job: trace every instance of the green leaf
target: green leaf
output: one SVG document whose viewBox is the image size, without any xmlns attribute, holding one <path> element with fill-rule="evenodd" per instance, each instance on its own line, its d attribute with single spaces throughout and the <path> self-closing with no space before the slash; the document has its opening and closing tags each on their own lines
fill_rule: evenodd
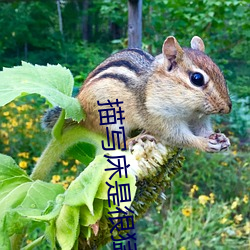
<svg viewBox="0 0 250 250">
<path fill-rule="evenodd" d="M 85 227 L 81 226 L 80 229 L 81 234 L 82 236 L 83 234 L 84 238 L 89 239 L 90 238 L 92 233 L 92 229 L 89 227 Z"/>
<path fill-rule="evenodd" d="M 18 186 L 22 184 L 23 183 L 27 182 L 31 182 L 30 178 L 29 178 L 25 176 L 16 176 L 18 177 L 13 177 L 0 181 L 0 202 L 2 198 L 3 198 L 14 189 Z"/>
<path fill-rule="evenodd" d="M 1 162 L 0 167 L 0 202 L 1 206 L 0 215 L 0 249 L 8 249 L 9 245 L 9 237 L 15 233 L 22 233 L 23 228 L 27 226 L 32 220 L 35 220 L 34 216 L 40 216 L 45 212 L 50 214 L 46 219 L 55 219 L 61 210 L 63 199 L 57 198 L 58 194 L 64 193 L 64 189 L 61 185 L 43 182 L 39 180 L 32 182 L 30 178 L 26 174 L 26 173 L 19 168 L 12 158 L 4 155 L 0 155 Z"/>
<path fill-rule="evenodd" d="M 105 166 L 107 163 L 106 159 L 101 155 L 95 158 L 95 159 L 70 185 L 68 189 L 65 193 L 65 199 L 64 203 L 71 206 L 78 206 L 87 205 L 87 206 L 92 214 L 93 214 L 93 203 L 96 193 L 101 182 L 103 178 L 102 179 L 104 172 L 105 174 Z"/>
<path fill-rule="evenodd" d="M 26 217 L 22 217 L 18 212 L 13 209 L 13 210 L 6 211 L 6 213 L 4 219 L 3 227 L 2 232 L 6 233 L 7 238 L 8 237 L 14 234 L 22 234 L 23 232 L 23 228 L 24 228 L 32 222 Z"/>
<path fill-rule="evenodd" d="M 7 210 L 14 208 L 21 204 L 25 197 L 28 191 L 32 184 L 32 182 L 27 182 L 29 183 L 24 183 L 20 185 L 15 188 L 3 198 L 2 198 L 0 202 L 1 204 L 0 217 L 0 221 L 2 220 Z"/>
<path fill-rule="evenodd" d="M 27 215 L 27 213 L 24 213 L 20 210 L 18 210 L 20 214 L 28 216 L 29 218 L 37 221 L 44 221 L 49 222 L 55 219 L 56 219 L 60 212 L 63 205 L 61 204 L 56 203 L 51 211 L 47 213 L 45 212 L 44 211 L 42 215 Z"/>
<path fill-rule="evenodd" d="M 95 199 L 93 203 L 93 216 L 87 206 L 82 206 L 80 209 L 80 225 L 83 226 L 87 226 L 95 224 L 97 221 L 101 219 L 103 211 L 103 200 L 97 199 Z"/>
<path fill-rule="evenodd" d="M 45 66 L 33 65 L 22 61 L 22 66 L 17 66 L 13 68 L 4 68 L 2 72 L 0 72 L 0 107 L 8 103 L 13 100 L 18 96 L 36 93 L 44 97 L 54 106 L 59 106 L 65 110 L 66 114 L 66 118 L 71 118 L 74 120 L 78 121 L 78 122 L 84 118 L 84 115 L 80 104 L 76 98 L 71 97 L 73 89 L 74 80 L 70 71 L 64 67 L 60 65 L 49 65 Z"/>
<path fill-rule="evenodd" d="M 118 186 L 122 184 L 129 184 L 131 198 L 131 202 L 129 201 L 120 203 L 120 208 L 124 210 L 125 206 L 130 207 L 135 195 L 137 187 L 136 186 L 136 180 L 135 176 L 131 175 L 128 175 L 128 177 L 126 179 L 123 175 L 120 179 L 118 174 L 114 175 L 112 179 L 110 180 L 109 181 L 110 174 L 109 170 L 108 172 L 107 170 L 103 176 L 103 179 L 99 187 L 95 197 L 96 198 L 104 200 L 107 200 L 108 198 L 108 191 L 109 187 L 106 183 L 106 180 L 110 185 L 115 186 L 115 182 L 117 181 Z M 111 205 L 110 209 L 107 205 L 107 207 L 110 211 L 115 210 L 116 205 L 113 205 L 111 201 Z M 121 191 L 118 187 L 118 196 L 121 197 Z"/>
<path fill-rule="evenodd" d="M 33 182 L 28 191 L 26 196 L 23 201 L 20 205 L 21 208 L 25 208 L 28 212 L 28 209 L 36 209 L 42 212 L 47 206 L 48 202 L 48 201 L 53 200 L 57 197 L 57 195 L 62 193 L 64 192 L 64 188 L 60 185 L 56 184 L 43 182 L 39 180 L 38 180 L 34 182 Z"/>
<path fill-rule="evenodd" d="M 57 140 L 61 138 L 63 128 L 65 120 L 65 111 L 66 110 L 62 109 L 61 113 L 57 121 L 52 130 L 52 133 L 53 137 L 57 139 Z"/>
<path fill-rule="evenodd" d="M 87 165 L 91 162 L 92 162 L 95 157 L 96 152 L 96 148 L 91 144 L 83 142 L 78 142 L 80 143 L 75 144 L 67 150 L 66 154 L 73 158 L 78 160 L 86 165 Z"/>
<path fill-rule="evenodd" d="M 78 207 L 74 207 L 66 205 L 64 205 L 61 211 L 59 216 L 56 221 L 56 237 L 62 249 L 67 250 L 71 250 L 73 247 L 78 237 L 79 231 L 79 220 L 80 208 Z"/>
<path fill-rule="evenodd" d="M 55 221 L 51 221 L 46 227 L 45 234 L 46 239 L 50 242 L 51 246 L 51 249 L 57 249 L 55 248 L 56 242 L 56 230 Z"/>
<path fill-rule="evenodd" d="M 28 178 L 27 174 L 21 169 L 11 157 L 3 154 L 0 154 L 0 181 L 3 180 L 14 177 L 21 176 L 25 176 Z"/>
<path fill-rule="evenodd" d="M 10 241 L 7 233 L 1 229 L 1 224 L 0 226 L 0 249 L 3 250 L 9 250 L 11 249 L 10 245 Z"/>
</svg>

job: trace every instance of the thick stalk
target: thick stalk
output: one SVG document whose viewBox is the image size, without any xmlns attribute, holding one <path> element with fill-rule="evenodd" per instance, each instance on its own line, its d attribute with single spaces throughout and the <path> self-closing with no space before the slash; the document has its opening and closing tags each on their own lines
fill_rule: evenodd
<svg viewBox="0 0 250 250">
<path fill-rule="evenodd" d="M 101 147 L 101 141 L 106 139 L 100 135 L 93 132 L 81 126 L 76 126 L 65 129 L 62 134 L 60 138 L 53 138 L 49 143 L 39 159 L 30 177 L 34 180 L 40 179 L 45 181 L 49 174 L 63 153 L 70 147 L 75 144 L 79 142 L 84 142 L 92 144 L 96 147 L 96 155 L 100 154 L 104 152 Z"/>
</svg>

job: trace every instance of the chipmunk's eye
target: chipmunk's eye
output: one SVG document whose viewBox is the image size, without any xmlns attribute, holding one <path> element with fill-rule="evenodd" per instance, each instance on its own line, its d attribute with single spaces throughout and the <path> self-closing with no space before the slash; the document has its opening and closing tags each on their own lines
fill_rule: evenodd
<svg viewBox="0 0 250 250">
<path fill-rule="evenodd" d="M 202 74 L 198 72 L 194 72 L 196 73 L 191 73 L 190 75 L 190 79 L 192 83 L 196 86 L 200 87 L 204 85 L 204 78 Z"/>
</svg>

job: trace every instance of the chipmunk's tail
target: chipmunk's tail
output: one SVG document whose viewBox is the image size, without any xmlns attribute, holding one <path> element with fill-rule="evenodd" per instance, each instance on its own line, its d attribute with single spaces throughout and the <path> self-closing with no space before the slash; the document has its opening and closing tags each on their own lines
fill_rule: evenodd
<svg viewBox="0 0 250 250">
<path fill-rule="evenodd" d="M 49 109 L 46 111 L 45 111 L 44 115 L 41 120 L 42 128 L 46 130 L 52 130 L 52 129 L 56 123 L 61 113 L 62 109 L 60 107 L 56 106 L 56 107 Z"/>
</svg>

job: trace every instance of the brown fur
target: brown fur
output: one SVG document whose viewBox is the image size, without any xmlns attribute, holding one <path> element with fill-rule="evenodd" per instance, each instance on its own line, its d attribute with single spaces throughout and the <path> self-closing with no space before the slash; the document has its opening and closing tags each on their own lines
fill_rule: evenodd
<svg viewBox="0 0 250 250">
<path fill-rule="evenodd" d="M 125 124 L 124 124 L 127 139 L 132 129 L 142 129 L 154 136 L 163 143 L 183 147 L 195 147 L 210 152 L 218 149 L 222 144 L 217 142 L 216 149 L 207 137 L 213 133 L 207 114 L 216 113 L 228 113 L 231 108 L 231 103 L 226 85 L 225 80 L 221 72 L 215 63 L 206 55 L 202 52 L 205 48 L 202 40 L 198 37 L 193 37 L 191 45 L 197 49 L 182 49 L 174 37 L 168 37 L 163 45 L 163 53 L 155 58 L 145 52 L 135 49 L 129 50 L 125 50 L 113 55 L 98 66 L 87 78 L 78 96 L 78 98 L 87 115 L 84 125 L 89 128 L 98 132 L 105 133 L 106 126 L 100 126 L 100 122 L 98 110 L 102 108 L 97 105 L 97 100 L 101 103 L 106 103 L 108 99 L 113 102 L 117 99 L 124 102 L 121 106 L 125 113 Z M 200 87 L 195 86 L 190 82 L 189 73 L 196 69 L 202 70 L 208 79 L 204 86 Z M 114 130 L 114 125 L 109 127 Z"/>
</svg>

